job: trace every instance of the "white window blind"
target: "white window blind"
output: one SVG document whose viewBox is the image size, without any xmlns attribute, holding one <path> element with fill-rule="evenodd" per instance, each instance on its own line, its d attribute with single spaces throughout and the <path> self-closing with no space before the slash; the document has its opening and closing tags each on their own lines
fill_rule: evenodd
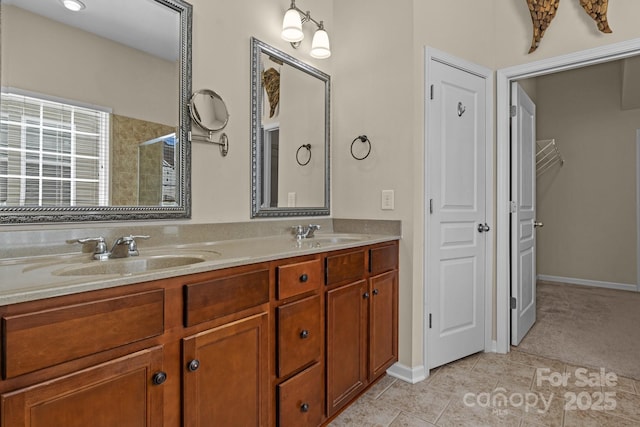
<svg viewBox="0 0 640 427">
<path fill-rule="evenodd" d="M 108 205 L 108 173 L 109 169 L 108 158 L 109 114 L 103 111 L 16 94 L 2 93 L 0 111 L 0 205 L 28 207 L 103 206 Z"/>
</svg>

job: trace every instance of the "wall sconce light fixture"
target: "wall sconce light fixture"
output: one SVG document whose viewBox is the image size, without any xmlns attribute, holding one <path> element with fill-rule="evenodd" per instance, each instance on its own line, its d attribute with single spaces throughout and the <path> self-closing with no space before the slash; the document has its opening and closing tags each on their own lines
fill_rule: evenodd
<svg viewBox="0 0 640 427">
<path fill-rule="evenodd" d="M 319 59 L 323 59 L 327 58 L 331 55 L 329 39 L 328 35 L 324 28 L 323 21 L 317 21 L 310 16 L 310 11 L 304 12 L 295 5 L 295 0 L 291 0 L 291 5 L 285 14 L 283 21 L 281 36 L 283 40 L 290 42 L 293 47 L 296 49 L 304 38 L 304 34 L 302 30 L 302 24 L 309 22 L 313 23 L 318 27 L 313 37 L 310 55 L 315 58 Z"/>
</svg>

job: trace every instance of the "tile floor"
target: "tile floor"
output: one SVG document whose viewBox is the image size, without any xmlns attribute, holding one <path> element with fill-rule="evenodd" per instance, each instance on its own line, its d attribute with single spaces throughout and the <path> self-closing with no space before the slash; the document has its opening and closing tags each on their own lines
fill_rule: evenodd
<svg viewBox="0 0 640 427">
<path fill-rule="evenodd" d="M 507 355 L 479 353 L 433 370 L 427 380 L 414 385 L 386 376 L 332 422 L 330 427 L 371 427 L 484 426 L 503 426 L 526 427 L 544 426 L 563 427 L 615 426 L 619 427 L 640 426 L 640 381 L 618 376 L 615 382 L 611 372 L 605 369 L 604 376 L 599 368 L 585 368 L 517 351 L 512 351 Z"/>
</svg>

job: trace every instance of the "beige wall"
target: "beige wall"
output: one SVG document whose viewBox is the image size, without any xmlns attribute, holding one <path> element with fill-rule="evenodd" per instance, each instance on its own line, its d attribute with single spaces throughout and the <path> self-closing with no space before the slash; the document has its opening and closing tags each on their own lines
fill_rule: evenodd
<svg viewBox="0 0 640 427">
<path fill-rule="evenodd" d="M 537 257 L 539 274 L 626 284 L 635 284 L 637 280 L 636 174 L 636 131 L 640 126 L 640 109 L 621 111 L 621 65 L 619 61 L 537 78 L 537 139 L 555 139 L 566 161 L 564 167 L 554 166 L 537 180 L 538 218 L 546 224 L 538 233 Z"/>
</svg>

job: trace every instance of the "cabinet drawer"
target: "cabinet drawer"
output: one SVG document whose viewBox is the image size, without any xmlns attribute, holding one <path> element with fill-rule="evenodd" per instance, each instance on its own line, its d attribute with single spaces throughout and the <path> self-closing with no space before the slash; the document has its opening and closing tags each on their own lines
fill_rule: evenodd
<svg viewBox="0 0 640 427">
<path fill-rule="evenodd" d="M 392 245 L 378 247 L 370 249 L 370 272 L 373 274 L 377 274 L 396 269 L 398 268 L 398 247 L 397 243 Z"/>
<path fill-rule="evenodd" d="M 214 279 L 184 286 L 185 316 L 185 326 L 191 326 L 241 311 L 265 303 L 269 301 L 269 271 L 265 269 L 257 271 Z"/>
<path fill-rule="evenodd" d="M 150 291 L 55 308 L 41 311 L 2 317 L 2 323 L 5 341 L 2 349 L 3 365 L 3 378 L 10 378 L 68 361 L 159 335 L 164 332 L 164 290 L 159 289 Z"/>
<path fill-rule="evenodd" d="M 282 306 L 277 308 L 278 330 L 278 376 L 283 377 L 293 372 L 297 369 L 320 358 L 322 341 L 320 296 L 314 296 Z"/>
<path fill-rule="evenodd" d="M 321 424 L 323 413 L 322 408 L 323 398 L 322 400 L 323 392 L 322 388 L 323 380 L 323 374 L 320 362 L 319 362 L 297 375 L 277 386 L 278 392 L 279 409 L 278 424 L 281 427 L 294 426 L 292 427 L 313 426 L 317 426 Z"/>
<path fill-rule="evenodd" d="M 363 278 L 365 266 L 365 252 L 361 250 L 354 252 L 330 256 L 326 257 L 326 284 L 330 285 L 341 282 L 351 280 L 358 280 Z"/>
<path fill-rule="evenodd" d="M 311 291 L 319 288 L 322 280 L 322 269 L 320 260 L 310 260 L 312 261 L 301 262 L 277 267 L 278 278 L 277 285 L 277 295 L 278 299 L 284 299 Z"/>
</svg>

